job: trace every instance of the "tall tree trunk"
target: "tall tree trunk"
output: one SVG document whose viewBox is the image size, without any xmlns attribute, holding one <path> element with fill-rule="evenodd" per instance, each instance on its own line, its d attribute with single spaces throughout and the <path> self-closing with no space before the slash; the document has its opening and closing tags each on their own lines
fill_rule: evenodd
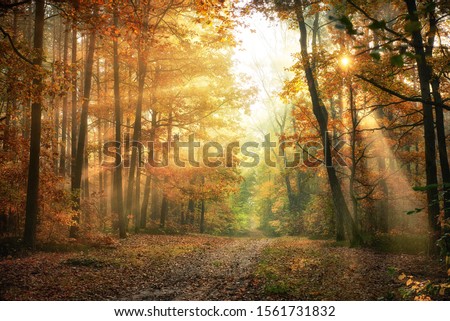
<svg viewBox="0 0 450 321">
<path fill-rule="evenodd" d="M 141 229 L 145 229 L 147 224 L 148 204 L 149 204 L 151 187 L 151 183 L 152 179 L 150 174 L 148 173 L 147 173 L 144 190 L 144 197 L 142 203 L 140 215 L 140 227 Z"/>
<path fill-rule="evenodd" d="M 77 148 L 77 100 L 78 91 L 77 84 L 78 86 L 77 75 L 77 69 L 78 71 L 77 62 L 77 44 L 78 40 L 77 33 L 76 21 L 74 19 L 72 29 L 72 44 L 71 53 L 72 85 L 71 108 L 71 184 L 73 187 L 74 183 L 75 167 Z"/>
<path fill-rule="evenodd" d="M 201 205 L 200 222 L 200 233 L 202 233 L 202 235 L 205 231 L 205 199 L 202 199 L 201 201 Z"/>
<path fill-rule="evenodd" d="M 439 157 L 443 184 L 444 214 L 444 219 L 446 222 L 444 229 L 449 232 L 450 230 L 450 171 L 447 151 L 444 114 L 442 106 L 438 105 L 443 103 L 439 88 L 440 88 L 440 82 L 438 78 L 434 77 L 432 81 L 432 88 L 434 100 L 437 103 L 435 111 L 436 117 L 436 126 L 438 143 Z"/>
<path fill-rule="evenodd" d="M 96 29 L 92 28 L 89 37 L 89 41 L 86 59 L 84 82 L 83 99 L 82 109 L 81 110 L 80 123 L 77 148 L 74 177 L 74 183 L 72 186 L 72 192 L 74 195 L 74 209 L 79 212 L 80 208 L 80 192 L 83 168 L 85 157 L 87 136 L 88 116 L 88 111 L 92 81 L 96 33 Z M 78 226 L 80 222 L 80 216 L 78 212 L 74 217 L 74 223 L 70 229 L 70 237 L 77 238 Z M 94 17 L 97 12 L 97 8 L 95 8 Z"/>
<path fill-rule="evenodd" d="M 297 208 L 296 203 L 296 199 L 293 192 L 290 179 L 290 176 L 288 172 L 287 172 L 283 174 L 285 182 L 288 198 L 289 204 L 289 208 L 292 212 L 293 211 Z"/>
<path fill-rule="evenodd" d="M 67 93 L 65 93 L 63 97 L 62 123 L 61 136 L 60 162 L 59 167 L 59 174 L 65 178 L 66 172 L 66 162 L 67 140 L 67 128 L 68 98 Z M 67 79 L 68 50 L 69 46 L 68 47 L 69 33 L 69 29 L 66 27 L 64 31 L 64 42 L 63 57 L 64 79 Z"/>
<path fill-rule="evenodd" d="M 58 152 L 59 132 L 60 122 L 59 97 L 57 93 L 53 93 L 51 100 L 51 106 L 53 109 L 54 119 L 53 117 L 54 132 L 54 136 L 51 144 L 52 148 L 53 168 L 55 175 L 57 175 L 59 171 L 59 167 L 58 160 L 59 162 Z M 53 26 L 52 52 L 53 54 L 52 61 L 56 61 L 56 52 L 58 51 L 59 57 L 60 62 L 60 52 L 61 54 L 59 43 L 60 45 L 60 39 L 57 38 L 57 33 L 56 23 L 54 23 Z M 55 64 L 52 67 L 52 86 L 55 86 Z M 58 50 L 56 48 L 58 46 Z"/>
<path fill-rule="evenodd" d="M 126 238 L 126 218 L 124 214 L 123 203 L 123 194 L 122 171 L 123 166 L 121 157 L 120 150 L 116 154 L 115 164 L 114 181 L 115 200 L 114 205 L 116 208 L 119 224 L 119 238 Z M 114 111 L 115 123 L 115 136 L 116 142 L 120 142 L 122 138 L 121 131 L 122 113 L 120 103 L 121 105 L 120 96 L 120 83 L 118 43 L 117 39 L 113 37 L 113 49 L 114 63 L 113 61 L 114 69 L 114 97 L 115 107 Z M 118 14 L 117 1 L 114 1 L 113 18 L 115 28 L 118 28 Z"/>
<path fill-rule="evenodd" d="M 88 137 L 86 137 L 85 150 L 84 154 L 83 167 L 83 176 L 82 174 L 83 180 L 83 196 L 85 199 L 89 198 L 90 194 L 89 177 L 89 154 L 87 150 L 88 146 Z"/>
<path fill-rule="evenodd" d="M 187 220 L 190 224 L 193 224 L 195 219 L 195 203 L 193 199 L 189 199 L 188 206 L 188 215 L 189 213 Z"/>
<path fill-rule="evenodd" d="M 139 167 L 139 165 L 136 172 L 136 181 L 135 185 L 136 185 L 135 193 L 135 197 L 133 213 L 135 221 L 134 220 L 135 233 L 139 233 L 140 227 L 141 218 L 140 217 L 141 214 L 140 209 L 141 211 L 140 204 L 141 185 L 140 181 L 141 171 Z M 137 161 L 140 162 L 140 160 Z"/>
<path fill-rule="evenodd" d="M 140 164 L 137 164 L 141 157 L 138 157 L 138 152 L 141 156 L 141 145 L 140 145 L 142 122 L 142 111 L 144 88 L 147 71 L 147 66 L 145 58 L 145 55 L 142 51 L 141 45 L 138 50 L 138 99 L 136 109 L 135 119 L 133 131 L 133 141 L 132 146 L 137 143 L 137 148 L 132 148 L 127 191 L 127 214 L 131 214 L 132 210 L 133 197 L 133 193 L 135 182 L 135 174 Z"/>
<path fill-rule="evenodd" d="M 141 210 L 140 225 L 141 228 L 145 228 L 147 224 L 147 218 L 148 206 L 150 198 L 151 187 L 152 181 L 152 177 L 148 172 L 147 174 L 145 183 L 144 194 L 144 198 L 142 204 Z M 153 109 L 152 116 L 152 126 L 150 134 L 150 142 L 154 142 L 156 137 L 157 117 L 157 112 Z M 156 83 L 156 77 L 155 75 L 154 83 Z"/>
<path fill-rule="evenodd" d="M 445 123 L 443 109 L 441 105 L 443 101 L 440 91 L 440 79 L 438 75 L 432 75 L 432 80 L 431 82 L 433 99 L 437 104 L 435 108 L 437 138 L 438 142 L 439 158 L 443 183 L 444 215 L 444 228 L 446 232 L 450 231 L 450 170 L 446 142 Z M 426 49 L 426 55 L 431 57 L 433 54 L 435 39 L 438 29 L 437 25 L 438 21 L 435 12 L 436 8 L 432 6 L 432 10 L 429 13 L 429 28 Z"/>
<path fill-rule="evenodd" d="M 160 227 L 165 227 L 165 225 L 168 213 L 169 205 L 169 201 L 165 190 L 164 189 L 168 187 L 164 186 L 163 189 L 161 212 L 160 221 Z M 168 127 L 167 140 L 168 145 L 169 143 L 169 149 L 170 147 L 172 136 L 172 126 L 173 114 L 171 110 L 169 113 Z M 168 178 L 166 177 L 164 178 L 165 182 L 167 182 Z"/>
<path fill-rule="evenodd" d="M 159 219 L 160 215 L 160 205 L 159 207 L 160 197 L 159 182 L 156 177 L 152 177 L 151 188 L 151 218 L 153 221 L 157 221 Z"/>
<path fill-rule="evenodd" d="M 356 107 L 354 103 L 354 95 L 351 76 L 348 80 L 349 99 L 351 116 L 351 125 L 352 123 L 351 132 L 351 140 L 350 144 L 351 150 L 351 161 L 352 163 L 350 169 L 349 193 L 351 200 L 352 204 L 353 218 L 358 229 L 360 228 L 360 221 L 358 207 L 358 201 L 355 188 L 357 167 L 358 167 L 357 154 L 357 131 L 358 121 Z"/>
<path fill-rule="evenodd" d="M 345 225 L 351 243 L 355 245 L 361 243 L 359 232 L 347 206 L 332 160 L 331 149 L 331 139 L 328 130 L 328 113 L 321 99 L 320 98 L 307 49 L 308 47 L 307 30 L 302 8 L 303 0 L 295 0 L 296 8 L 297 20 L 300 32 L 300 40 L 302 60 L 312 104 L 313 112 L 319 124 L 323 147 L 324 147 L 325 161 L 330 186 L 336 215 L 336 222 L 337 226 L 341 225 Z M 342 240 L 346 237 L 340 234 L 337 228 L 336 240 Z"/>
<path fill-rule="evenodd" d="M 439 216 L 440 208 L 438 200 L 438 190 L 436 186 L 437 182 L 437 177 L 436 154 L 433 109 L 432 105 L 428 103 L 423 103 L 423 118 L 425 145 L 426 184 L 430 187 L 427 190 L 428 214 L 428 222 L 430 234 L 430 254 L 437 252 L 436 241 L 439 236 L 440 227 L 439 224 Z M 431 100 L 430 84 L 432 75 L 432 71 L 426 60 L 426 54 L 424 48 L 423 39 L 420 30 L 412 31 L 412 40 L 415 53 L 418 70 L 421 95 L 422 100 L 427 101 Z M 414 23 L 418 24 L 419 22 L 417 11 L 416 0 L 405 0 L 407 7 L 409 20 Z"/>
<path fill-rule="evenodd" d="M 104 180 L 105 182 L 105 172 L 103 168 L 102 167 L 103 158 L 102 153 L 102 141 L 101 137 L 102 129 L 102 122 L 100 118 L 98 120 L 98 143 L 97 141 L 98 147 L 97 151 L 98 155 L 98 159 L 99 173 L 98 179 L 99 179 L 98 183 L 99 183 L 98 191 L 99 201 L 99 212 L 100 218 L 103 222 L 106 212 L 105 195 Z"/>
<path fill-rule="evenodd" d="M 200 207 L 200 233 L 202 233 L 202 235 L 205 231 L 205 195 L 202 196 Z M 205 178 L 204 176 L 201 177 L 202 190 L 204 193 Z"/>
<path fill-rule="evenodd" d="M 17 110 L 17 94 L 14 88 L 14 78 L 9 72 L 13 70 L 8 67 L 7 76 L 7 88 L 6 97 L 5 124 L 3 138 L 3 147 L 4 151 L 8 151 L 10 142 L 14 139 L 14 136 L 15 130 L 12 131 L 11 129 L 12 112 Z M 18 11 L 13 8 L 13 22 L 12 39 L 15 44 L 17 39 L 18 15 Z M 25 114 L 23 114 L 24 119 L 27 118 Z"/>
<path fill-rule="evenodd" d="M 160 223 L 160 227 L 163 228 L 164 228 L 166 224 L 166 220 L 168 212 L 169 207 L 168 198 L 163 195 L 162 203 L 161 206 Z"/>
<path fill-rule="evenodd" d="M 36 243 L 36 235 L 38 208 L 39 192 L 39 178 L 40 166 L 39 162 L 40 156 L 41 132 L 41 127 L 42 99 L 39 94 L 37 98 L 32 104 L 31 126 L 30 157 L 28 175 L 27 192 L 26 211 L 24 237 L 24 243 L 29 247 L 34 248 Z M 41 67 L 43 58 L 43 44 L 44 30 L 45 8 L 45 0 L 36 0 L 35 11 L 34 46 L 36 56 L 33 61 L 34 66 L 38 69 Z M 33 85 L 37 90 L 42 91 L 42 76 L 38 71 L 33 81 Z"/>
</svg>

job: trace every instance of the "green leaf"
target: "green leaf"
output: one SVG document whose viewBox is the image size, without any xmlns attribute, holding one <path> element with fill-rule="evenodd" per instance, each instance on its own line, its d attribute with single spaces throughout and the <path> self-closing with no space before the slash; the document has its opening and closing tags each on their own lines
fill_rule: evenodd
<svg viewBox="0 0 450 321">
<path fill-rule="evenodd" d="M 406 215 L 413 215 L 419 213 L 420 213 L 426 208 L 415 208 L 415 210 L 408 211 L 407 210 Z"/>
<path fill-rule="evenodd" d="M 392 56 L 390 60 L 392 65 L 394 66 L 401 67 L 405 64 L 404 63 L 403 56 L 401 55 L 394 55 L 396 56 Z"/>
<path fill-rule="evenodd" d="M 421 23 L 418 21 L 408 21 L 405 25 L 405 27 L 404 28 L 407 33 L 411 33 L 416 32 L 421 30 Z"/>
<path fill-rule="evenodd" d="M 373 50 L 370 54 L 371 57 L 376 60 L 379 61 L 381 58 L 380 52 L 377 50 Z"/>
<path fill-rule="evenodd" d="M 346 16 L 343 16 L 338 19 L 338 20 L 345 28 L 346 29 L 348 34 L 350 35 L 354 35 L 358 33 L 357 32 L 355 28 L 354 30 L 353 24 L 350 19 Z"/>
<path fill-rule="evenodd" d="M 372 30 L 383 29 L 386 27 L 386 22 L 383 20 L 379 21 L 375 21 L 371 23 L 368 27 L 368 28 Z"/>
<path fill-rule="evenodd" d="M 434 12 L 436 7 L 436 3 L 434 2 L 430 2 L 425 5 L 425 11 L 426 13 L 430 13 Z"/>
<path fill-rule="evenodd" d="M 416 191 L 427 191 L 429 190 L 438 188 L 440 186 L 437 184 L 429 184 L 431 185 L 423 186 L 417 186 L 413 187 L 413 190 Z"/>
<path fill-rule="evenodd" d="M 415 54 L 410 52 L 406 52 L 405 55 L 410 58 L 413 59 L 417 58 L 416 57 L 416 55 Z"/>
<path fill-rule="evenodd" d="M 339 18 L 339 20 L 342 24 L 346 26 L 353 27 L 353 25 L 350 19 L 346 16 L 343 16 Z"/>
</svg>

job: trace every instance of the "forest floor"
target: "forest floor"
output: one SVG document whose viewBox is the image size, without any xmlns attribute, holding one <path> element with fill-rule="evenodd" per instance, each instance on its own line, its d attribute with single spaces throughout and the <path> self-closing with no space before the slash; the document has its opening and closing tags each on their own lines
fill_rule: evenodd
<svg viewBox="0 0 450 321">
<path fill-rule="evenodd" d="M 0 258 L 0 300 L 395 300 L 421 298 L 448 300 L 450 289 L 439 288 L 439 284 L 448 283 L 447 269 L 441 263 L 423 256 L 379 253 L 366 249 L 355 249 L 339 246 L 335 242 L 311 240 L 294 237 L 271 239 L 260 237 L 234 238 L 197 235 L 173 236 L 151 235 L 138 235 L 108 246 L 91 247 L 63 252 L 38 252 L 25 256 Z"/>
</svg>

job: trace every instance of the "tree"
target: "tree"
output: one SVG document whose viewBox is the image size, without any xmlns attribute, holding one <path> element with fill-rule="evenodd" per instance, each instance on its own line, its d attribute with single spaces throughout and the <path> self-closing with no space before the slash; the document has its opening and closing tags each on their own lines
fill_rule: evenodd
<svg viewBox="0 0 450 321">
<path fill-rule="evenodd" d="M 34 248 L 36 243 L 36 234 L 37 220 L 39 208 L 38 204 L 39 198 L 40 153 L 41 143 L 41 124 L 42 102 L 42 88 L 43 76 L 40 69 L 43 59 L 44 20 L 45 20 L 45 0 L 36 0 L 34 35 L 34 47 L 36 56 L 33 60 L 33 64 L 36 68 L 33 83 L 37 91 L 32 104 L 31 125 L 30 157 L 28 173 L 28 186 L 27 191 L 26 214 L 24 237 L 24 243 L 28 246 Z"/>
<path fill-rule="evenodd" d="M 321 139 L 324 150 L 324 165 L 325 165 L 331 190 L 336 216 L 336 220 L 337 226 L 346 226 L 346 230 L 352 244 L 357 244 L 361 241 L 357 227 L 351 215 L 345 200 L 342 190 L 333 162 L 333 157 L 331 145 L 332 140 L 328 128 L 328 112 L 321 98 L 313 68 L 308 50 L 308 35 L 304 11 L 310 4 L 301 0 L 285 1 L 268 4 L 269 9 L 286 13 L 286 17 L 295 19 L 300 33 L 301 61 L 306 78 L 308 88 L 311 99 L 312 109 L 319 126 Z M 337 229 L 336 240 L 343 240 L 345 236 L 342 234 L 342 230 Z M 267 9 L 262 1 L 262 10 Z"/>
<path fill-rule="evenodd" d="M 92 25 L 89 35 L 89 43 L 87 51 L 85 70 L 83 98 L 80 120 L 77 149 L 74 172 L 74 179 L 72 187 L 72 193 L 74 193 L 75 200 L 74 198 L 75 207 L 74 209 L 78 211 L 80 208 L 81 186 L 82 174 L 85 157 L 86 147 L 86 142 L 88 122 L 88 111 L 92 84 L 92 80 L 96 34 L 96 28 Z M 77 237 L 78 225 L 80 221 L 79 213 L 74 216 L 74 223 L 71 227 L 70 232 L 70 237 Z M 98 8 L 94 8 L 93 18 L 95 19 Z"/>
<path fill-rule="evenodd" d="M 418 102 L 422 104 L 425 161 L 428 222 L 430 234 L 430 244 L 435 244 L 440 230 L 440 209 L 438 187 L 438 169 L 436 165 L 436 136 L 438 145 L 442 180 L 443 199 L 445 216 L 449 216 L 445 207 L 449 203 L 447 182 L 450 174 L 445 141 L 445 125 L 443 121 L 443 108 L 448 109 L 441 99 L 439 89 L 439 79 L 446 71 L 436 69 L 439 64 L 432 63 L 433 54 L 437 53 L 445 57 L 444 48 L 436 39 L 436 35 L 439 31 L 439 24 L 444 24 L 446 20 L 440 2 L 434 1 L 419 3 L 414 0 L 395 1 L 389 4 L 391 15 L 397 14 L 396 18 L 385 20 L 376 16 L 377 5 L 366 5 L 352 0 L 348 2 L 356 12 L 371 22 L 368 26 L 364 25 L 360 27 L 371 29 L 378 39 L 376 46 L 372 46 L 365 40 L 365 49 L 356 54 L 370 54 L 374 60 L 380 60 L 382 52 L 390 53 L 390 62 L 399 69 L 405 68 L 400 75 L 405 75 L 408 62 L 415 63 L 417 70 L 417 76 L 419 83 L 419 97 L 415 97 L 411 94 L 405 94 L 384 84 L 378 77 L 370 77 L 361 74 L 357 75 L 358 78 L 393 96 L 405 101 Z M 340 19 L 348 33 L 357 38 L 358 32 L 358 26 L 354 24 L 345 14 Z M 403 24 L 396 25 L 391 22 L 400 17 Z M 435 131 L 433 109 L 436 113 L 436 133 Z M 390 74 L 388 79 L 394 79 L 398 76 Z M 437 247 L 431 246 L 430 251 L 435 251 Z"/>
<path fill-rule="evenodd" d="M 120 84 L 119 61 L 118 36 L 113 36 L 113 52 L 114 84 L 114 107 L 115 129 L 115 138 L 116 142 L 120 142 L 122 138 L 121 126 L 122 114 L 120 103 Z M 115 196 L 117 204 L 117 212 L 119 224 L 119 234 L 120 238 L 126 238 L 126 220 L 124 215 L 123 202 L 122 165 L 123 167 L 122 160 L 120 153 L 116 153 L 115 163 L 114 184 Z M 119 18 L 117 1 L 113 6 L 113 18 L 114 28 L 118 31 L 118 22 Z"/>
</svg>

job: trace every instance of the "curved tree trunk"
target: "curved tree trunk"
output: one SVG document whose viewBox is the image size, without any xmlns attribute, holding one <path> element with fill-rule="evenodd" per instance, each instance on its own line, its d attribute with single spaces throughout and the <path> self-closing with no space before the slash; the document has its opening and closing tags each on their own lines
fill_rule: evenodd
<svg viewBox="0 0 450 321">
<path fill-rule="evenodd" d="M 344 225 L 350 240 L 353 245 L 358 245 L 361 241 L 358 229 L 350 213 L 347 205 L 332 161 L 331 142 L 330 135 L 328 131 L 328 113 L 320 97 L 307 49 L 308 47 L 307 30 L 302 8 L 303 4 L 302 0 L 295 0 L 297 20 L 300 33 L 300 43 L 302 60 L 312 104 L 313 112 L 319 124 L 325 158 L 324 162 L 326 166 L 330 186 L 336 215 L 336 222 L 337 226 Z M 336 240 L 342 240 L 346 237 L 340 234 L 340 229 L 337 229 Z"/>
</svg>

